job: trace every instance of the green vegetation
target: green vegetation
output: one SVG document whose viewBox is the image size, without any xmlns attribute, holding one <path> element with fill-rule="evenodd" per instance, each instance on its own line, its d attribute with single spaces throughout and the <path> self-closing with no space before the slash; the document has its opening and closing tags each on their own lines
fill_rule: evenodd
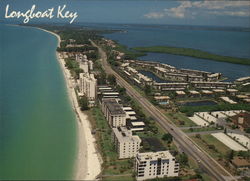
<svg viewBox="0 0 250 181">
<path fill-rule="evenodd" d="M 173 139 L 173 136 L 171 134 L 167 133 L 166 133 L 162 136 L 162 140 L 166 141 L 167 143 L 171 143 Z"/>
<path fill-rule="evenodd" d="M 115 76 L 110 74 L 109 76 L 108 74 L 107 80 L 109 84 L 114 86 L 115 84 L 116 86 L 116 80 Z"/>
<path fill-rule="evenodd" d="M 225 159 L 230 151 L 231 151 L 227 146 L 223 144 L 214 137 L 211 135 L 201 135 L 197 134 L 196 136 L 191 136 L 192 139 L 208 153 L 214 158 L 218 159 L 217 160 L 225 158 L 223 159 Z"/>
<path fill-rule="evenodd" d="M 142 52 L 146 52 L 165 53 L 178 55 L 194 57 L 203 59 L 216 60 L 214 61 L 228 62 L 238 64 L 250 65 L 250 59 L 245 58 L 241 58 L 225 56 L 218 55 L 195 49 L 187 48 L 174 47 L 164 46 L 154 46 L 150 47 L 138 47 L 134 48 L 134 50 Z"/>
<path fill-rule="evenodd" d="M 185 133 L 199 132 L 208 131 L 213 131 L 218 129 L 215 127 L 204 127 L 202 128 L 191 128 L 183 130 Z"/>
<path fill-rule="evenodd" d="M 94 47 L 86 45 L 87 46 L 79 47 L 61 47 L 59 48 L 58 46 L 57 51 L 60 52 L 81 52 L 92 51 L 96 51 L 98 50 Z"/>
<path fill-rule="evenodd" d="M 86 96 L 82 96 L 81 99 L 80 97 L 78 101 L 82 111 L 88 110 L 89 109 L 88 104 L 89 102 Z"/>
<path fill-rule="evenodd" d="M 234 104 L 220 103 L 222 104 L 207 106 L 184 106 L 180 107 L 180 111 L 188 116 L 192 116 L 194 113 L 195 112 L 201 112 L 205 111 L 209 112 L 214 111 L 221 111 L 238 110 L 243 110 L 250 111 L 250 104 L 244 103 L 238 104 Z"/>
<path fill-rule="evenodd" d="M 148 85 L 145 85 L 144 90 L 144 91 L 147 96 L 151 95 L 152 91 L 152 86 Z"/>
<path fill-rule="evenodd" d="M 124 54 L 124 59 L 137 59 L 138 57 L 146 55 L 145 53 L 139 52 L 132 49 L 130 49 L 126 46 L 120 44 L 114 41 L 115 43 L 115 47 L 103 46 L 103 47 L 105 50 L 107 54 L 109 62 L 115 59 L 115 57 L 116 53 L 113 50 L 117 51 L 125 53 Z"/>
<path fill-rule="evenodd" d="M 243 86 L 240 90 L 242 92 L 250 92 L 250 85 L 245 85 L 247 86 Z"/>
<path fill-rule="evenodd" d="M 189 164 L 188 161 L 188 156 L 184 153 L 180 154 L 179 154 L 177 158 L 178 158 L 178 160 L 181 165 L 185 165 L 185 166 Z"/>
<path fill-rule="evenodd" d="M 59 34 L 62 40 L 66 40 L 61 44 L 63 48 L 65 44 L 66 45 L 69 44 L 69 40 L 71 39 L 75 40 L 75 43 L 78 44 L 90 44 L 89 39 L 95 40 L 99 40 L 102 38 L 101 34 L 106 33 L 104 34 L 115 32 L 117 32 L 117 30 L 112 30 L 96 29 L 92 29 L 81 27 L 77 25 L 73 26 L 75 25 L 65 26 L 66 25 L 60 26 L 61 25 L 55 26 L 51 26 L 39 24 L 35 24 L 37 25 L 31 25 L 29 26 L 33 26 L 48 30 L 56 33 Z"/>
<path fill-rule="evenodd" d="M 250 128 L 246 128 L 245 131 L 246 133 L 250 133 Z"/>
<path fill-rule="evenodd" d="M 166 116 L 171 119 L 172 122 L 178 126 L 184 127 L 197 126 L 195 123 L 185 116 L 185 114 L 181 113 L 166 113 Z"/>
<path fill-rule="evenodd" d="M 124 59 L 135 59 L 141 56 L 143 56 L 146 54 L 141 52 L 135 51 L 132 49 L 130 49 L 126 46 L 118 44 L 116 44 L 116 46 L 115 50 L 125 53 Z"/>
<path fill-rule="evenodd" d="M 76 79 L 80 78 L 79 77 L 79 74 L 83 72 L 83 71 L 84 70 L 80 69 L 78 61 L 77 63 L 76 60 L 72 59 L 67 58 L 69 59 L 65 59 L 65 66 L 69 69 L 72 76 Z"/>
<path fill-rule="evenodd" d="M 115 176 L 117 175 L 110 176 L 106 176 L 101 179 L 104 181 L 134 181 L 135 179 L 133 177 L 129 176 L 128 177 L 125 173 L 124 175 L 120 176 L 122 175 Z"/>
<path fill-rule="evenodd" d="M 179 181 L 183 180 L 179 177 L 167 177 L 165 178 L 159 178 L 151 179 L 148 181 Z"/>
<path fill-rule="evenodd" d="M 93 124 L 92 124 L 96 131 L 97 131 L 96 134 L 98 142 L 99 149 L 101 149 L 100 153 L 102 154 L 103 160 L 104 161 L 103 166 L 104 169 L 102 173 L 104 180 L 123 180 L 121 178 L 116 176 L 117 175 L 126 175 L 126 180 L 133 180 L 132 176 L 133 170 L 133 161 L 129 159 L 119 160 L 118 161 L 118 156 L 113 143 L 111 139 L 111 133 L 112 131 L 107 122 L 99 107 L 93 107 L 89 112 L 89 117 Z"/>
</svg>

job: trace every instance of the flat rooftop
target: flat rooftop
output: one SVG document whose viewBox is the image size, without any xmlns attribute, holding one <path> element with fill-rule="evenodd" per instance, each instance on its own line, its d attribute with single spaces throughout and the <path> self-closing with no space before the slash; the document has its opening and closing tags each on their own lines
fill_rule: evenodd
<svg viewBox="0 0 250 181">
<path fill-rule="evenodd" d="M 143 122 L 131 122 L 132 126 L 145 126 L 145 123 Z"/>
<path fill-rule="evenodd" d="M 166 83 L 168 82 L 165 82 L 161 83 L 156 83 L 153 85 L 188 85 L 188 83 L 184 83 L 174 82 L 170 82 Z"/>
<path fill-rule="evenodd" d="M 232 85 L 232 83 L 230 82 L 213 82 L 199 81 L 191 81 L 191 83 L 200 84 L 213 84 L 226 85 Z"/>
<path fill-rule="evenodd" d="M 189 91 L 191 95 L 192 94 L 201 94 L 197 91 L 192 90 L 194 91 Z"/>
<path fill-rule="evenodd" d="M 242 99 L 247 99 L 249 97 L 246 95 L 236 95 L 237 98 Z"/>
<path fill-rule="evenodd" d="M 226 92 L 222 89 L 213 89 L 213 92 L 218 93 L 223 93 Z"/>
<path fill-rule="evenodd" d="M 248 83 L 241 84 L 244 86 L 250 85 L 250 82 L 246 82 Z"/>
<path fill-rule="evenodd" d="M 140 73 L 137 74 L 140 80 L 142 79 L 147 82 L 150 81 L 152 81 L 152 79 Z"/>
<path fill-rule="evenodd" d="M 154 96 L 154 99 L 159 100 L 169 100 L 171 98 L 168 96 Z"/>
<path fill-rule="evenodd" d="M 126 113 L 127 114 L 131 116 L 134 115 L 136 115 L 135 111 L 125 111 Z"/>
<path fill-rule="evenodd" d="M 213 94 L 213 92 L 208 90 L 202 90 L 202 93 L 205 94 Z"/>
<path fill-rule="evenodd" d="M 187 94 L 183 91 L 176 91 L 176 94 L 180 95 L 184 95 Z"/>
<path fill-rule="evenodd" d="M 134 110 L 130 107 L 123 107 L 123 110 L 126 111 L 131 111 Z"/>
<path fill-rule="evenodd" d="M 110 112 L 112 115 L 125 115 L 125 112 L 123 110 L 121 105 L 119 104 L 118 103 L 116 99 L 106 99 L 108 100 L 103 100 L 103 104 L 106 104 L 107 108 Z"/>
<path fill-rule="evenodd" d="M 235 80 L 238 81 L 240 81 L 238 82 L 243 81 L 250 80 L 250 76 L 246 77 L 242 77 Z"/>
<path fill-rule="evenodd" d="M 130 116 L 130 120 L 132 120 L 133 121 L 138 119 L 134 116 Z"/>
<path fill-rule="evenodd" d="M 115 135 L 119 142 L 141 142 L 141 138 L 140 140 L 139 136 L 135 135 L 132 135 L 132 131 L 127 129 L 126 127 L 119 127 L 117 128 L 112 128 Z"/>
<path fill-rule="evenodd" d="M 117 92 L 103 92 L 102 95 L 119 95 L 119 93 Z"/>
<path fill-rule="evenodd" d="M 133 78 L 139 85 L 141 83 L 138 79 L 134 78 Z"/>
<path fill-rule="evenodd" d="M 112 90 L 112 88 L 110 87 L 98 87 L 99 90 Z"/>
<path fill-rule="evenodd" d="M 141 127 L 142 128 L 131 128 L 132 133 L 134 131 L 143 131 L 145 129 Z"/>
<path fill-rule="evenodd" d="M 236 89 L 227 89 L 227 92 L 233 93 L 234 92 L 238 92 L 238 90 Z"/>
<path fill-rule="evenodd" d="M 165 68 L 161 67 L 156 67 L 154 68 L 162 72 L 167 72 Z"/>
<path fill-rule="evenodd" d="M 157 151 L 159 152 L 154 152 L 138 153 L 137 155 L 137 159 L 140 161 L 146 161 L 157 160 L 158 158 L 165 159 L 170 159 L 174 158 L 170 152 L 168 151 Z"/>
<path fill-rule="evenodd" d="M 236 104 L 238 103 L 232 100 L 228 97 L 220 97 L 221 100 L 222 98 L 222 100 L 231 104 Z"/>
<path fill-rule="evenodd" d="M 245 102 L 250 103 L 250 98 L 246 99 L 244 99 Z"/>
</svg>

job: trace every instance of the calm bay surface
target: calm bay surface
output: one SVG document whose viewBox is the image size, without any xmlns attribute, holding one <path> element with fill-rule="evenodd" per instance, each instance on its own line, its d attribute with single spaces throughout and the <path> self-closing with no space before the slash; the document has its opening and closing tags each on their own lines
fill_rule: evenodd
<svg viewBox="0 0 250 181">
<path fill-rule="evenodd" d="M 1 113 L 0 122 L 0 180 L 10 179 L 33 180 L 42 180 L 55 179 L 59 180 L 68 179 L 72 179 L 73 171 L 73 167 L 76 155 L 76 144 L 77 140 L 76 135 L 76 119 L 67 95 L 67 91 L 62 72 L 56 58 L 55 52 L 57 45 L 57 38 L 50 34 L 33 28 L 0 25 L 0 68 L 1 74 L 0 91 L 0 109 Z"/>
<path fill-rule="evenodd" d="M 104 36 L 109 39 L 115 40 L 124 45 L 130 48 L 143 46 L 144 47 L 161 45 L 177 47 L 193 48 L 221 55 L 237 57 L 250 58 L 250 32 L 240 31 L 232 31 L 226 28 L 223 30 L 207 30 L 206 27 L 200 28 L 195 27 L 193 28 L 187 28 L 163 25 L 113 25 L 105 26 L 111 29 L 124 30 L 121 32 L 117 32 L 109 34 L 105 34 Z M 214 72 L 221 72 L 226 77 L 228 77 L 228 81 L 232 81 L 237 78 L 250 75 L 250 66 L 245 65 L 233 64 L 225 62 L 219 62 L 191 57 L 157 53 L 148 53 L 147 55 L 139 58 L 140 60 L 151 61 L 156 61 L 169 64 L 179 68 L 184 68 Z M 104 23 L 95 27 L 105 27 Z"/>
</svg>

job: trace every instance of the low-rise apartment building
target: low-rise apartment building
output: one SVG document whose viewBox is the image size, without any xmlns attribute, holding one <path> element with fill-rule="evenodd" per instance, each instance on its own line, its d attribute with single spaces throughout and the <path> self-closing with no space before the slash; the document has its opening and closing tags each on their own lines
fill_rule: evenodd
<svg viewBox="0 0 250 181">
<path fill-rule="evenodd" d="M 193 81 L 192 83 L 191 81 L 191 86 L 199 89 L 225 89 L 234 87 L 235 85 L 230 82 L 207 82 Z"/>
<path fill-rule="evenodd" d="M 174 82 L 172 83 L 154 83 L 153 86 L 155 89 L 163 91 L 173 91 L 180 90 L 184 90 L 188 88 L 188 83 L 182 83 Z"/>
</svg>

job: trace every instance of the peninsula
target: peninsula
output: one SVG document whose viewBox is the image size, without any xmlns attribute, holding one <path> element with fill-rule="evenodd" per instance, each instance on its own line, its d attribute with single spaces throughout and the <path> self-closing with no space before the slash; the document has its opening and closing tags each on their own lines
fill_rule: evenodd
<svg viewBox="0 0 250 181">
<path fill-rule="evenodd" d="M 250 59 L 246 58 L 241 58 L 235 57 L 225 56 L 214 54 L 196 49 L 186 48 L 179 47 L 163 46 L 153 46 L 149 47 L 137 47 L 133 49 L 140 52 L 148 52 L 161 53 L 178 55 L 185 56 L 193 57 L 197 58 L 206 59 L 223 62 L 227 62 L 237 64 L 250 65 Z"/>
</svg>

